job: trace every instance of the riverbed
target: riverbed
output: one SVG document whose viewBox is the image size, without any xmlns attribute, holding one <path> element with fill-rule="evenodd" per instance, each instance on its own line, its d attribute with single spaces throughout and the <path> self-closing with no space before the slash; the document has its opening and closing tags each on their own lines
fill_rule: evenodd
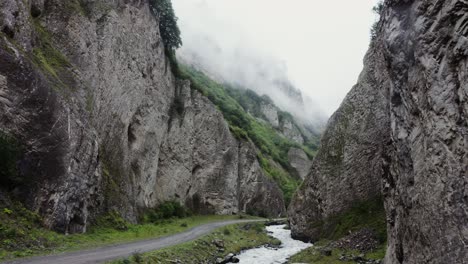
<svg viewBox="0 0 468 264">
<path fill-rule="evenodd" d="M 276 264 L 283 263 L 287 262 L 288 258 L 301 251 L 302 250 L 312 246 L 313 245 L 309 243 L 305 243 L 301 241 L 292 239 L 291 236 L 291 231 L 284 229 L 286 225 L 276 225 L 272 226 L 266 226 L 267 231 L 271 232 L 270 235 L 276 238 L 282 242 L 281 246 L 278 248 L 263 247 L 247 250 L 237 256 L 241 262 L 238 263 L 249 264 Z"/>
</svg>

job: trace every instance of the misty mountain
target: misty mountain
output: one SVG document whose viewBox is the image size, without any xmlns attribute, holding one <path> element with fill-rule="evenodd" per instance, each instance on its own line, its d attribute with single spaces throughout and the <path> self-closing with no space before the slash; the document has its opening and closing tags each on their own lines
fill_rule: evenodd
<svg viewBox="0 0 468 264">
<path fill-rule="evenodd" d="M 178 60 L 187 65 L 196 68 L 220 83 L 225 83 L 232 87 L 243 89 L 249 89 L 260 95 L 266 95 L 271 98 L 276 105 L 282 110 L 291 113 L 295 118 L 318 134 L 322 131 L 327 119 L 325 115 L 309 97 L 303 95 L 301 91 L 295 87 L 293 83 L 288 77 L 286 63 L 266 54 L 251 53 L 249 49 L 239 46 L 231 46 L 225 47 L 214 38 L 207 35 L 197 34 L 191 34 L 189 29 L 184 38 L 184 46 L 177 52 Z"/>
</svg>

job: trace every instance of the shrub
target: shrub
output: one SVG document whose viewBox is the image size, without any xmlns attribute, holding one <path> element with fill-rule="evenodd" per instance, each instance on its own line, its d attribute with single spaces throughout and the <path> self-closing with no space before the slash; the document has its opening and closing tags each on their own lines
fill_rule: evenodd
<svg viewBox="0 0 468 264">
<path fill-rule="evenodd" d="M 153 13 L 159 20 L 159 27 L 161 35 L 164 45 L 167 50 L 172 51 L 178 48 L 182 45 L 182 42 L 180 34 L 180 30 L 177 24 L 178 17 L 177 19 L 170 0 L 150 0 L 151 9 Z"/>
<path fill-rule="evenodd" d="M 7 208 L 4 208 L 3 211 L 5 214 L 10 215 L 14 212 L 13 211 Z"/>
<path fill-rule="evenodd" d="M 226 235 L 231 235 L 231 231 L 226 227 L 225 229 L 224 227 L 223 234 Z"/>
<path fill-rule="evenodd" d="M 157 207 L 153 209 L 148 209 L 145 213 L 143 217 L 143 221 L 146 222 L 154 223 L 165 219 L 169 219 L 174 217 L 177 218 L 181 218 L 186 217 L 191 215 L 191 212 L 186 207 L 182 206 L 179 202 L 175 201 L 168 201 L 161 204 Z"/>
<path fill-rule="evenodd" d="M 113 210 L 102 216 L 97 218 L 96 222 L 97 226 L 101 227 L 114 229 L 120 231 L 125 231 L 128 229 L 129 223 L 125 220 L 122 217 L 117 211 Z"/>
<path fill-rule="evenodd" d="M 372 9 L 375 14 L 379 16 L 381 16 L 384 8 L 384 3 L 383 1 L 379 1 Z M 371 35 L 371 39 L 372 41 L 376 39 L 378 32 L 378 30 L 379 24 L 377 20 L 371 27 L 370 33 Z"/>
<path fill-rule="evenodd" d="M 139 252 L 135 252 L 132 254 L 132 258 L 135 263 L 143 263 L 144 261 L 143 255 Z"/>
<path fill-rule="evenodd" d="M 372 10 L 374 10 L 372 11 L 378 15 L 381 15 L 383 11 L 384 7 L 384 3 L 382 0 L 380 1 L 375 5 L 377 6 L 374 6 Z"/>
</svg>

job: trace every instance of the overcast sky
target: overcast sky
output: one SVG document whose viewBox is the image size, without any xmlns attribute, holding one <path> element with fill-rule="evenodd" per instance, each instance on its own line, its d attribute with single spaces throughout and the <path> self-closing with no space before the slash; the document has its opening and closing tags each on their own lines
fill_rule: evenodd
<svg viewBox="0 0 468 264">
<path fill-rule="evenodd" d="M 358 76 L 362 68 L 362 61 L 369 44 L 369 29 L 376 18 L 372 11 L 372 7 L 376 4 L 377 0 L 336 0 L 330 1 L 314 0 L 173 0 L 174 8 L 178 17 L 183 39 L 190 35 L 201 33 L 210 36 L 218 40 L 223 49 L 234 49 L 240 45 L 248 48 L 250 52 L 265 54 L 284 62 L 287 68 L 287 74 L 296 87 L 311 98 L 325 114 L 329 116 L 336 110 L 346 94 L 356 82 Z"/>
</svg>

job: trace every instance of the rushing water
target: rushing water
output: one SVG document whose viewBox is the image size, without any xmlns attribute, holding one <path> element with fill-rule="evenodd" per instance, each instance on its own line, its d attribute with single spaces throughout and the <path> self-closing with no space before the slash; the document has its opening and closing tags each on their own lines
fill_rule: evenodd
<svg viewBox="0 0 468 264">
<path fill-rule="evenodd" d="M 246 251 L 237 256 L 240 260 L 240 263 L 247 264 L 270 264 L 285 263 L 288 259 L 288 258 L 302 250 L 313 245 L 309 243 L 305 243 L 301 241 L 292 239 L 291 236 L 291 231 L 284 229 L 285 225 L 277 225 L 273 226 L 268 226 L 267 231 L 271 232 L 270 235 L 276 238 L 282 242 L 280 248 L 274 248 L 264 247 L 252 249 Z"/>
</svg>

